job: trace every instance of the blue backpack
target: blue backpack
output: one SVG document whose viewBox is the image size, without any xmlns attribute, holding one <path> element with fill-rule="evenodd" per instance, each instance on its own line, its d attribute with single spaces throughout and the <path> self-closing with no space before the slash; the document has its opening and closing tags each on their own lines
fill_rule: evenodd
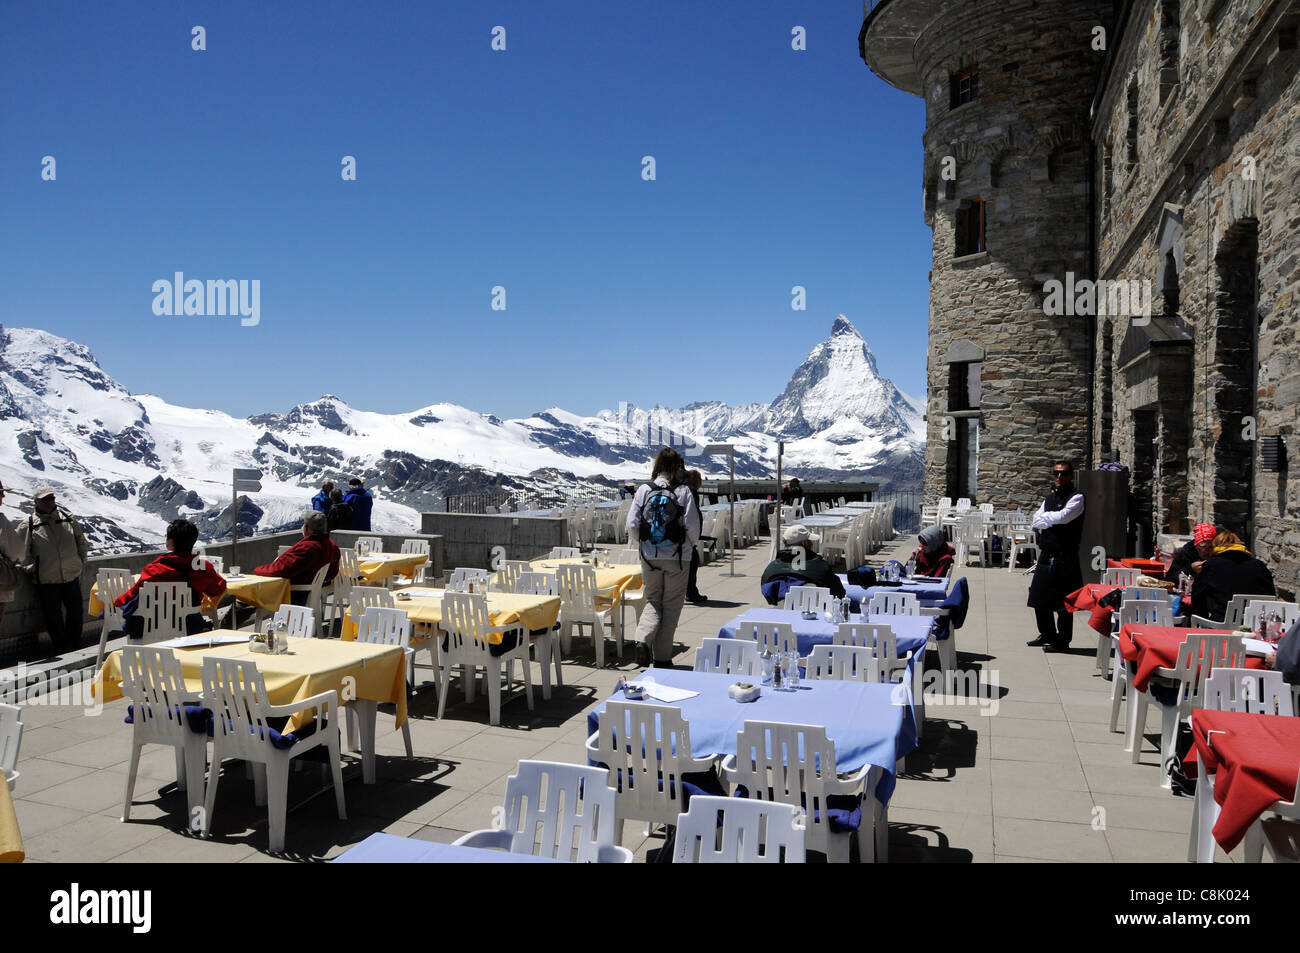
<svg viewBox="0 0 1300 953">
<path fill-rule="evenodd" d="M 684 523 L 684 511 L 674 495 L 674 486 L 660 487 L 650 484 L 650 491 L 641 508 L 641 541 L 651 543 L 657 547 L 670 543 L 677 545 L 680 555 L 680 548 L 686 537 L 686 529 Z"/>
</svg>

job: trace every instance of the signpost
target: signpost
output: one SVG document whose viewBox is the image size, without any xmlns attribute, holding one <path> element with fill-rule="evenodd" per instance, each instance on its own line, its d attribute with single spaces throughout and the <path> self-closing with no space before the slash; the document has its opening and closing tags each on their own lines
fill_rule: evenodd
<svg viewBox="0 0 1300 953">
<path fill-rule="evenodd" d="M 234 468 L 232 479 L 232 534 L 231 565 L 237 564 L 236 547 L 238 536 L 238 497 L 240 492 L 248 493 L 259 492 L 261 487 L 262 470 L 247 468 Z"/>
</svg>

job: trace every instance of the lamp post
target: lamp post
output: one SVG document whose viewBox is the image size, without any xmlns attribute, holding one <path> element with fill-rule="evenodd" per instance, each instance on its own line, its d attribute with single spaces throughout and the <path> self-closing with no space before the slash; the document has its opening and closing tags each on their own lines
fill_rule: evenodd
<svg viewBox="0 0 1300 953">
<path fill-rule="evenodd" d="M 735 483 L 734 460 L 734 444 L 728 444 L 718 443 L 706 445 L 701 452 L 705 455 L 718 455 L 726 453 L 729 461 L 730 479 L 729 506 L 730 511 L 729 528 L 730 572 L 721 574 L 722 576 L 736 578 L 746 575 L 736 572 L 734 564 L 735 533 L 734 510 Z"/>
<path fill-rule="evenodd" d="M 784 441 L 779 440 L 777 458 L 777 489 L 775 501 L 776 514 L 772 552 L 778 552 L 780 548 L 782 507 L 783 503 L 782 496 L 782 460 L 784 449 Z"/>
</svg>

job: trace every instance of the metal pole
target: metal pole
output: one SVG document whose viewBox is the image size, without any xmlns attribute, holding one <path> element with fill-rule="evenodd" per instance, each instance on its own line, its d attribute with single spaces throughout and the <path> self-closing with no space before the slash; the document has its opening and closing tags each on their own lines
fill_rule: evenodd
<svg viewBox="0 0 1300 953">
<path fill-rule="evenodd" d="M 734 578 L 744 576 L 735 571 L 734 561 L 736 540 L 736 532 L 734 512 L 735 494 L 734 453 L 734 447 L 728 447 L 730 474 L 730 500 L 729 504 L 730 518 L 730 572 L 722 575 Z"/>
<path fill-rule="evenodd" d="M 235 483 L 232 479 L 232 544 L 230 558 L 230 565 L 238 565 L 236 548 L 237 542 L 238 522 L 237 518 L 238 508 L 238 496 L 235 487 Z"/>
<path fill-rule="evenodd" d="M 776 518 L 774 532 L 774 543 L 773 552 L 780 551 L 780 540 L 782 507 L 783 503 L 782 494 L 782 461 L 784 441 L 778 441 L 777 473 L 776 512 Z"/>
</svg>

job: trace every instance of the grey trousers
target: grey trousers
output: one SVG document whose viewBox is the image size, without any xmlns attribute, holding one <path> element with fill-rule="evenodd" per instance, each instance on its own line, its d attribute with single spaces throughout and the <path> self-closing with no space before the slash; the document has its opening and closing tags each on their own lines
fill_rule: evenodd
<svg viewBox="0 0 1300 953">
<path fill-rule="evenodd" d="M 671 662 L 674 634 L 685 601 L 690 565 L 684 558 L 680 565 L 676 558 L 650 561 L 641 559 L 645 605 L 637 627 L 636 638 L 645 644 L 655 662 Z"/>
</svg>

